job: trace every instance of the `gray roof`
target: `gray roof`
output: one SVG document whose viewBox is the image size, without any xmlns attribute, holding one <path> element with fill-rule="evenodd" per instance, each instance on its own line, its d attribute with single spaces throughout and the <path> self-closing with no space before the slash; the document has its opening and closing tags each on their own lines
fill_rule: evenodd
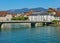
<svg viewBox="0 0 60 43">
<path fill-rule="evenodd" d="M 47 14 L 32 14 L 29 16 L 33 16 L 42 15 L 49 15 Z"/>
<path fill-rule="evenodd" d="M 43 15 L 50 15 L 46 12 L 40 12 L 42 13 L 38 13 L 34 14 L 36 13 L 29 15 L 32 16 Z M 51 15 L 53 15 L 52 13 Z"/>
</svg>

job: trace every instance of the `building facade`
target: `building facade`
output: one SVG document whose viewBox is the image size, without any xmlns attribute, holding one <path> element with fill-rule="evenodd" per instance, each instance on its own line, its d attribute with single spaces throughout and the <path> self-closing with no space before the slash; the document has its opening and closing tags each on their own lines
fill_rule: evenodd
<svg viewBox="0 0 60 43">
<path fill-rule="evenodd" d="M 34 13 L 30 15 L 29 18 L 30 21 L 50 21 L 54 20 L 54 17 L 51 13 L 50 15 L 46 12 L 40 13 L 42 12 L 32 12 Z"/>
</svg>

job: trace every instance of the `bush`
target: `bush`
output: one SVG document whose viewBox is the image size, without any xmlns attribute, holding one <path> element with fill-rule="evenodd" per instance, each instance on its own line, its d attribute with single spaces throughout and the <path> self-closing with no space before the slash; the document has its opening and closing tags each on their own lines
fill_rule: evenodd
<svg viewBox="0 0 60 43">
<path fill-rule="evenodd" d="M 28 18 L 29 17 L 19 16 L 18 17 L 14 17 L 10 20 L 27 20 Z"/>
<path fill-rule="evenodd" d="M 27 18 L 29 17 L 24 17 L 25 20 L 29 19 Z"/>
<path fill-rule="evenodd" d="M 56 24 L 58 21 L 59 20 L 53 20 L 52 22 Z"/>
<path fill-rule="evenodd" d="M 12 17 L 14 18 L 11 18 L 11 20 L 16 20 L 16 17 Z"/>
<path fill-rule="evenodd" d="M 58 22 L 58 20 L 54 20 L 51 22 Z"/>
</svg>

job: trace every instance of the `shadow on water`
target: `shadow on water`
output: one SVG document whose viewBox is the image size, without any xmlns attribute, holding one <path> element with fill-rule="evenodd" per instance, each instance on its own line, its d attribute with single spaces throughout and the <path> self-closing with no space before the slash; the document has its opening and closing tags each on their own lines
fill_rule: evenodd
<svg viewBox="0 0 60 43">
<path fill-rule="evenodd" d="M 35 28 L 35 26 L 31 26 L 31 28 Z"/>
<path fill-rule="evenodd" d="M 1 27 L 0 30 L 1 32 Z"/>
<path fill-rule="evenodd" d="M 35 28 L 35 24 L 37 23 L 31 23 L 31 28 Z"/>
</svg>

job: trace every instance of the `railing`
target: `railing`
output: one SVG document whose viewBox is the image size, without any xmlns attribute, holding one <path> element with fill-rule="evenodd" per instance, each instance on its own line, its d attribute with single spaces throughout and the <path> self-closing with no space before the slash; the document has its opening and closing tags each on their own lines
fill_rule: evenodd
<svg viewBox="0 0 60 43">
<path fill-rule="evenodd" d="M 23 20 L 11 20 L 9 21 L 0 21 L 1 22 L 52 22 L 50 21 L 35 21 Z"/>
</svg>

